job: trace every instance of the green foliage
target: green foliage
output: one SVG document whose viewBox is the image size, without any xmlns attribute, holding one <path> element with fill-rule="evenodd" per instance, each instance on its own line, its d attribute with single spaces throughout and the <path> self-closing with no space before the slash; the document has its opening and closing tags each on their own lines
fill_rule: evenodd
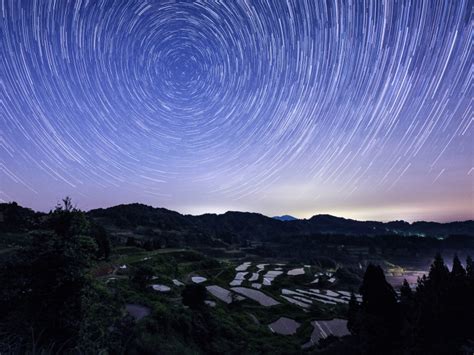
<svg viewBox="0 0 474 355">
<path fill-rule="evenodd" d="M 122 316 L 120 300 L 102 285 L 96 282 L 92 282 L 82 291 L 81 303 L 83 312 L 82 316 L 83 318 L 78 333 L 78 339 L 76 348 L 81 353 L 92 353 L 96 354 L 120 347 L 122 341 L 119 335 L 114 331 L 116 325 L 120 320 Z"/>
<path fill-rule="evenodd" d="M 313 302 L 310 307 L 309 312 L 313 318 L 319 319 L 327 317 L 328 313 L 328 309 L 318 302 Z"/>
<path fill-rule="evenodd" d="M 50 214 L 49 222 L 52 228 L 57 235 L 63 237 L 69 237 L 89 232 L 89 223 L 84 213 L 73 206 L 71 199 L 67 197 L 63 200 L 63 204 L 58 204 L 54 210 Z"/>
<path fill-rule="evenodd" d="M 97 250 L 95 242 L 86 235 L 88 225 L 82 212 L 71 207 L 70 200 L 65 199 L 63 207 L 58 207 L 52 214 L 51 222 L 56 233 L 37 233 L 33 235 L 30 244 L 17 252 L 16 256 L 3 266 L 0 275 L 2 287 L 0 307 L 1 322 L 0 327 L 5 327 L 7 332 L 15 333 L 18 337 L 17 343 L 25 349 L 35 346 L 50 348 L 73 346 L 84 318 L 82 299 L 83 290 L 91 283 L 87 274 L 89 265 Z M 31 334 L 38 334 L 33 338 Z"/>
<path fill-rule="evenodd" d="M 131 277 L 131 281 L 140 288 L 143 289 L 150 284 L 151 281 L 154 274 L 153 269 L 151 266 L 147 265 L 143 265 L 141 264 L 133 270 Z"/>
<path fill-rule="evenodd" d="M 326 337 L 319 340 L 319 347 L 322 348 L 326 348 L 331 345 L 338 342 L 339 340 L 339 338 L 331 334 Z"/>
<path fill-rule="evenodd" d="M 200 309 L 204 306 L 204 302 L 206 297 L 206 290 L 204 286 L 200 284 L 190 284 L 186 285 L 182 292 L 182 300 L 184 305 L 188 306 L 192 309 Z"/>
<path fill-rule="evenodd" d="M 94 223 L 91 227 L 91 235 L 96 242 L 98 247 L 97 254 L 98 258 L 108 259 L 110 255 L 111 249 L 110 238 L 105 228 L 98 224 Z"/>
<path fill-rule="evenodd" d="M 281 354 L 299 353 L 300 345 L 292 338 L 283 338 L 273 334 L 265 327 L 256 326 L 252 320 L 245 314 L 227 311 L 221 308 L 211 311 L 205 308 L 198 312 L 190 309 L 173 309 L 168 306 L 161 306 L 156 308 L 152 316 L 140 323 L 133 331 L 133 335 L 127 346 L 126 353 L 137 354 L 174 354 L 178 353 L 187 354 L 262 354 L 266 353 Z"/>
<path fill-rule="evenodd" d="M 0 204 L 0 231 L 2 232 L 11 231 L 9 232 L 18 231 L 24 231 L 33 228 L 37 227 L 40 223 L 40 218 L 42 215 L 41 213 L 37 213 L 30 209 L 19 206 L 16 202 Z"/>
</svg>

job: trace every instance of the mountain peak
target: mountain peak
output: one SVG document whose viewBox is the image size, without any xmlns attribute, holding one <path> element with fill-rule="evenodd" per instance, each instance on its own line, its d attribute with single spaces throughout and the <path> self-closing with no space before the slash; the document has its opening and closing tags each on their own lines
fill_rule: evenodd
<svg viewBox="0 0 474 355">
<path fill-rule="evenodd" d="M 283 215 L 281 216 L 275 216 L 271 218 L 282 221 L 293 221 L 298 219 L 290 215 Z"/>
</svg>

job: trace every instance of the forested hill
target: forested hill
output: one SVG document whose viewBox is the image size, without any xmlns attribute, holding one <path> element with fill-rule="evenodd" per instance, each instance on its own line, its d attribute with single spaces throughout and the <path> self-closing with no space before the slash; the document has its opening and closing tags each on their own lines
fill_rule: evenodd
<svg viewBox="0 0 474 355">
<path fill-rule="evenodd" d="M 474 235 L 474 220 L 447 223 L 427 222 L 422 221 L 413 223 L 402 221 L 396 221 L 387 223 L 372 221 L 360 221 L 327 215 L 316 215 L 308 219 L 299 219 L 288 221 L 283 221 L 268 217 L 258 213 L 229 211 L 223 214 L 206 214 L 197 216 L 183 215 L 177 212 L 161 208 L 155 208 L 140 204 L 117 205 L 106 209 L 97 209 L 87 212 L 92 218 L 104 218 L 116 225 L 124 224 L 130 226 L 146 225 L 146 226 L 177 230 L 190 229 L 195 229 L 205 233 L 212 232 L 216 234 L 230 233 L 245 237 L 281 235 L 308 235 L 320 233 L 330 234 L 363 235 L 381 235 L 390 234 L 417 235 L 439 237 L 445 237 L 451 235 Z"/>
<path fill-rule="evenodd" d="M 284 221 L 268 217 L 258 213 L 240 212 L 229 212 L 222 214 L 206 214 L 198 216 L 185 215 L 163 208 L 157 208 L 135 203 L 88 211 L 87 215 L 107 228 L 151 230 L 179 235 L 188 234 L 212 236 L 224 240 L 229 238 L 246 239 L 259 239 L 266 240 L 278 237 L 294 235 L 331 234 L 356 235 L 413 235 L 439 237 L 446 237 L 452 235 L 469 235 L 474 236 L 474 221 L 453 222 L 449 223 L 423 222 L 410 223 L 403 221 L 396 221 L 387 223 L 372 221 L 360 221 L 342 218 L 329 215 L 316 215 L 309 219 Z M 2 203 L 0 207 L 0 229 L 25 228 L 40 223 L 47 218 L 47 214 L 36 212 L 13 203 Z"/>
</svg>

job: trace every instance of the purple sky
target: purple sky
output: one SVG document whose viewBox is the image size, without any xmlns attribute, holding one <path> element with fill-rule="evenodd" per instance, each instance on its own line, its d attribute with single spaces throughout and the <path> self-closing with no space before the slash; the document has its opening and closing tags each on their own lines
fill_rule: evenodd
<svg viewBox="0 0 474 355">
<path fill-rule="evenodd" d="M 59 199 L 69 194 L 83 210 L 130 202 L 140 202 L 193 214 L 231 210 L 257 211 L 267 215 L 290 214 L 301 218 L 324 212 L 358 219 L 391 220 L 395 219 L 444 221 L 474 219 L 474 162 L 472 61 L 473 3 L 469 1 L 263 1 L 198 2 L 133 0 L 129 1 L 69 1 L 7 0 L 2 3 L 0 134 L 0 201 L 14 201 L 41 211 L 51 209 Z"/>
</svg>

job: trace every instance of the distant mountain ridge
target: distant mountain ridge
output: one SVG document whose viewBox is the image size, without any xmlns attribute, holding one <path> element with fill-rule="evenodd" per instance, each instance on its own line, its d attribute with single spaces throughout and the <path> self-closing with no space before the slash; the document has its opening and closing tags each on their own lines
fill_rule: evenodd
<svg viewBox="0 0 474 355">
<path fill-rule="evenodd" d="M 451 235 L 474 235 L 474 220 L 447 223 L 429 222 L 418 222 L 410 223 L 403 221 L 384 222 L 370 221 L 360 221 L 327 215 L 316 215 L 308 219 L 282 220 L 265 216 L 258 213 L 229 211 L 223 214 L 184 215 L 165 208 L 158 208 L 136 203 L 91 210 L 86 214 L 91 218 L 100 222 L 111 229 L 134 229 L 138 228 L 151 230 L 155 233 L 180 236 L 189 235 L 197 237 L 205 235 L 212 238 L 227 239 L 270 240 L 281 237 L 299 235 L 326 234 L 362 235 L 385 235 L 389 234 L 443 237 Z M 1 203 L 0 208 L 0 230 L 15 225 L 29 225 L 36 219 L 44 218 L 47 214 L 36 212 L 13 203 Z"/>
<path fill-rule="evenodd" d="M 88 214 L 93 217 L 103 214 L 107 215 L 109 211 L 123 210 L 124 214 L 129 216 L 139 213 L 138 211 L 147 211 L 148 218 L 153 217 L 151 221 L 153 225 L 157 223 L 163 226 L 191 229 L 205 233 L 217 234 L 228 233 L 252 239 L 257 238 L 263 238 L 274 235 L 308 235 L 320 233 L 334 233 L 352 235 L 374 235 L 395 234 L 443 237 L 457 234 L 474 235 L 474 220 L 447 223 L 429 222 L 422 221 L 410 223 L 403 221 L 384 222 L 370 221 L 360 221 L 327 215 L 316 215 L 308 219 L 298 219 L 283 221 L 265 216 L 259 213 L 230 211 L 223 214 L 183 215 L 177 212 L 161 208 L 156 208 L 139 204 L 121 205 L 105 209 L 90 210 Z"/>
</svg>

